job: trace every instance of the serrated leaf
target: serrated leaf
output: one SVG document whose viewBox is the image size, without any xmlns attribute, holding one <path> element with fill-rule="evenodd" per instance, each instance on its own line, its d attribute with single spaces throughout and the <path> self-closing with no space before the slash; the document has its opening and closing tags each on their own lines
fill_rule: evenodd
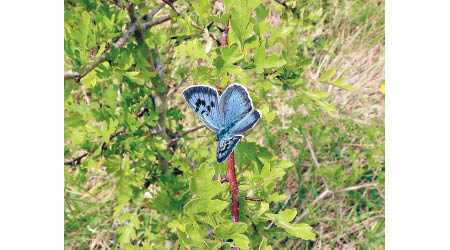
<svg viewBox="0 0 450 250">
<path fill-rule="evenodd" d="M 213 197 L 222 191 L 222 186 L 219 181 L 212 182 L 211 180 L 214 174 L 214 168 L 211 167 L 204 163 L 200 165 L 199 169 L 195 171 L 195 175 L 191 178 L 189 187 L 192 192 L 202 198 L 208 199 Z"/>
</svg>

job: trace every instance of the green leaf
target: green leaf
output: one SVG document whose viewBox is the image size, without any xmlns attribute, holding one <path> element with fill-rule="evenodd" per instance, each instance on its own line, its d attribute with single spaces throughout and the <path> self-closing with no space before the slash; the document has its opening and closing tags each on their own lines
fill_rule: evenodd
<svg viewBox="0 0 450 250">
<path fill-rule="evenodd" d="M 303 90 L 301 91 L 306 94 L 306 95 L 312 99 L 317 100 L 319 100 L 327 97 L 332 93 L 328 92 L 318 91 L 310 92 Z"/>
<path fill-rule="evenodd" d="M 225 64 L 231 65 L 243 58 L 243 54 L 235 47 L 226 46 L 222 48 L 222 55 L 225 62 Z"/>
<path fill-rule="evenodd" d="M 187 224 L 186 227 L 186 232 L 189 236 L 190 239 L 195 243 L 202 243 L 203 239 L 204 231 L 203 233 L 200 227 L 197 223 L 192 223 L 194 224 Z"/>
<path fill-rule="evenodd" d="M 207 164 L 204 163 L 200 165 L 199 169 L 195 171 L 194 177 L 191 178 L 189 186 L 191 191 L 195 194 L 202 198 L 208 199 L 213 197 L 221 192 L 223 188 L 219 181 L 212 182 L 211 180 L 214 174 L 214 169 Z"/>
<path fill-rule="evenodd" d="M 274 166 L 278 168 L 283 168 L 283 169 L 292 167 L 294 164 L 286 160 L 282 160 L 277 164 Z"/>
<path fill-rule="evenodd" d="M 344 78 L 340 78 L 336 80 L 331 82 L 329 81 L 322 81 L 323 83 L 336 86 L 342 89 L 349 90 L 347 91 L 352 91 L 354 89 L 353 85 L 346 85 L 342 84 L 344 83 L 346 79 Z"/>
<path fill-rule="evenodd" d="M 90 16 L 88 12 L 84 11 L 82 14 L 80 26 L 80 29 L 82 37 L 81 43 L 82 49 L 86 49 L 85 47 L 87 43 L 87 39 L 89 31 L 90 20 Z"/>
<path fill-rule="evenodd" d="M 258 7 L 261 3 L 266 2 L 266 0 L 248 0 L 248 7 L 251 11 L 252 10 Z"/>
<path fill-rule="evenodd" d="M 319 100 L 316 100 L 316 102 L 320 107 L 321 108 L 325 111 L 331 116 L 334 116 L 334 112 L 336 111 L 336 108 L 331 104 L 323 102 Z"/>
<path fill-rule="evenodd" d="M 208 11 L 211 7 L 212 6 L 209 0 L 196 0 L 198 1 L 194 1 L 190 2 L 202 20 L 203 19 L 208 17 L 207 9 Z"/>
<path fill-rule="evenodd" d="M 266 58 L 266 61 L 264 66 L 265 68 L 280 67 L 286 64 L 286 61 L 279 56 L 280 55 L 274 54 L 272 54 Z"/>
<path fill-rule="evenodd" d="M 87 88 L 94 87 L 97 83 L 97 77 L 96 70 L 94 69 L 83 77 L 81 79 L 82 82 L 84 82 L 84 87 Z"/>
<path fill-rule="evenodd" d="M 199 58 L 208 59 L 209 57 L 207 56 L 205 48 L 199 43 L 197 39 L 193 40 L 189 40 L 186 44 L 180 44 L 179 46 L 175 47 L 175 49 L 178 53 L 177 54 L 178 57 L 184 57 Z"/>
<path fill-rule="evenodd" d="M 305 240 L 315 240 L 315 235 L 311 230 L 312 228 L 308 225 L 303 223 L 297 224 L 291 224 L 290 221 L 292 221 L 295 217 L 297 213 L 296 209 L 286 209 L 278 214 L 266 213 L 265 215 L 270 219 L 275 222 L 276 225 L 283 228 L 289 233 L 294 236 L 301 238 Z"/>
<path fill-rule="evenodd" d="M 254 54 L 254 61 L 257 74 L 263 72 L 263 70 L 265 63 L 265 58 L 266 54 L 265 50 L 266 50 L 264 45 L 261 46 L 255 49 Z"/>
<path fill-rule="evenodd" d="M 233 223 L 231 226 L 231 231 L 233 234 L 236 233 L 242 233 L 246 231 L 247 229 L 247 224 L 242 222 L 236 222 L 238 223 Z"/>
<path fill-rule="evenodd" d="M 272 247 L 270 246 L 268 246 L 268 242 L 267 238 L 263 236 L 263 238 L 259 246 L 258 250 L 272 250 Z"/>
<path fill-rule="evenodd" d="M 267 200 L 269 201 L 278 202 L 287 198 L 287 195 L 283 194 L 279 194 L 275 193 L 274 194 L 270 194 Z"/>
<path fill-rule="evenodd" d="M 250 241 L 247 236 L 246 236 L 242 234 L 234 234 L 231 236 L 231 240 L 232 238 L 234 242 L 234 245 L 240 248 L 241 249 L 249 249 L 249 245 Z"/>
<path fill-rule="evenodd" d="M 214 230 L 214 234 L 216 234 L 219 238 L 223 240 L 227 240 L 230 236 L 231 235 L 230 228 L 228 226 L 224 225 L 218 225 Z"/>
<path fill-rule="evenodd" d="M 329 69 L 331 70 L 326 71 L 318 80 L 322 82 L 325 81 L 329 80 L 331 78 L 336 74 L 336 70 L 334 69 Z"/>
</svg>

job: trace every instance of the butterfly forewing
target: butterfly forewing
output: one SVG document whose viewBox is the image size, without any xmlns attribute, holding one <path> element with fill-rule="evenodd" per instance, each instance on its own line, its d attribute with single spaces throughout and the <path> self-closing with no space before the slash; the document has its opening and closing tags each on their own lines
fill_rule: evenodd
<svg viewBox="0 0 450 250">
<path fill-rule="evenodd" d="M 217 161 L 219 164 L 223 162 L 232 152 L 236 146 L 240 139 L 244 138 L 243 137 L 242 135 L 234 135 L 236 136 L 225 137 L 221 139 L 220 140 L 218 144 L 216 156 L 217 157 Z"/>
<path fill-rule="evenodd" d="M 233 84 L 227 88 L 220 98 L 219 106 L 220 114 L 222 120 L 225 127 L 243 118 L 246 114 L 250 112 L 253 108 L 252 102 L 248 93 L 245 87 L 239 84 Z"/>
<path fill-rule="evenodd" d="M 218 94 L 216 89 L 206 86 L 193 86 L 186 89 L 182 92 L 187 102 L 190 107 L 201 121 L 210 129 L 216 132 L 222 127 L 221 119 L 219 114 L 218 99 Z"/>
<path fill-rule="evenodd" d="M 246 116 L 240 120 L 235 123 L 230 129 L 227 134 L 236 135 L 242 134 L 249 130 L 253 128 L 262 116 L 261 112 L 258 110 L 253 110 Z"/>
</svg>

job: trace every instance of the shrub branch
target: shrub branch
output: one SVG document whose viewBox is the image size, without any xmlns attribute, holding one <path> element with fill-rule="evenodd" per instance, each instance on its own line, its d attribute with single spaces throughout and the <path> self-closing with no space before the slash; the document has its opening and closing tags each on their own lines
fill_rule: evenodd
<svg viewBox="0 0 450 250">
<path fill-rule="evenodd" d="M 138 28 L 142 30 L 147 30 L 154 26 L 165 22 L 171 19 L 169 15 L 160 18 L 155 20 L 151 20 L 153 17 L 163 6 L 160 5 L 150 12 L 150 13 L 137 18 L 134 22 L 132 21 L 128 28 L 119 38 L 114 44 L 117 49 L 122 48 L 127 42 Z M 110 52 L 110 50 L 105 51 L 94 63 L 86 67 L 85 71 L 81 73 L 75 72 L 71 70 L 64 72 L 64 80 L 72 79 L 74 78 L 78 80 L 86 75 L 102 63 L 106 61 L 106 54 Z M 144 23 L 140 23 L 141 19 L 150 20 Z"/>
</svg>

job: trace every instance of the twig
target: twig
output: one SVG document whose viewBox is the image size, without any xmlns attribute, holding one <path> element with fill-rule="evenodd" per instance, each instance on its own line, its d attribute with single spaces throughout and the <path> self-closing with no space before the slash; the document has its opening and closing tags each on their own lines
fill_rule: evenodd
<svg viewBox="0 0 450 250">
<path fill-rule="evenodd" d="M 188 134 L 196 131 L 200 129 L 205 127 L 205 125 L 201 125 L 190 129 L 188 129 L 182 132 L 177 135 L 177 138 L 180 138 Z"/>
<path fill-rule="evenodd" d="M 227 166 L 227 175 L 230 186 L 232 205 L 231 214 L 232 222 L 234 223 L 239 222 L 239 206 L 236 196 L 237 198 L 238 192 L 238 187 L 235 173 L 234 164 L 234 150 L 230 155 L 228 159 Z"/>
<path fill-rule="evenodd" d="M 267 200 L 258 198 L 248 197 L 244 197 L 245 200 L 254 201 L 263 202 L 261 201 L 267 202 Z"/>
<path fill-rule="evenodd" d="M 186 80 L 188 78 L 186 77 L 180 81 L 168 94 L 167 97 L 169 99 L 178 91 L 179 87 L 181 87 Z"/>
<path fill-rule="evenodd" d="M 171 7 L 176 13 L 176 14 L 184 19 L 186 19 L 185 14 L 178 10 L 173 4 L 170 0 L 161 0 L 165 3 Z M 190 24 L 199 30 L 203 32 L 205 32 L 205 29 L 201 27 L 196 23 L 193 20 Z M 219 46 L 221 43 L 219 39 L 212 33 L 208 32 L 209 36 L 216 41 L 216 42 Z"/>
<path fill-rule="evenodd" d="M 205 127 L 205 125 L 200 125 L 200 126 L 193 128 L 188 129 L 180 133 L 176 134 L 175 134 L 174 138 L 170 140 L 167 144 L 167 146 L 171 146 L 175 145 L 175 144 L 179 139 L 180 138 L 188 134 L 196 131 L 200 129 Z"/>
<path fill-rule="evenodd" d="M 223 182 L 228 182 L 228 178 L 227 177 L 223 177 L 220 181 L 221 184 L 225 183 Z"/>
<path fill-rule="evenodd" d="M 287 3 L 280 0 L 274 0 L 278 3 L 284 7 L 289 10 L 295 15 L 298 17 L 300 17 L 300 13 L 297 13 L 296 11 L 297 9 L 295 7 L 293 8 L 290 7 L 286 4 Z"/>
<path fill-rule="evenodd" d="M 148 14 L 143 18 L 147 21 L 151 21 L 154 16 L 163 8 L 166 3 L 164 2 L 162 3 L 155 8 Z"/>
</svg>

